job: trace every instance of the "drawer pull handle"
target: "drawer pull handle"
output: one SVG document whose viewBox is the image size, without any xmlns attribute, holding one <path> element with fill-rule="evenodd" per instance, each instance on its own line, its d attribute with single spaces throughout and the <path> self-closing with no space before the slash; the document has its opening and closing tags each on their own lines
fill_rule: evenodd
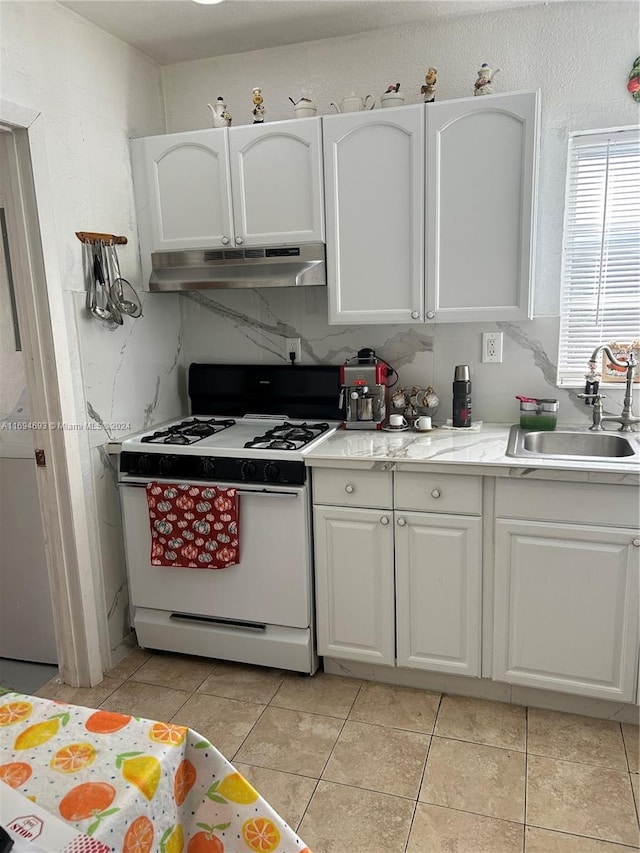
<svg viewBox="0 0 640 853">
<path fill-rule="evenodd" d="M 431 492 L 431 497 L 435 499 L 436 499 L 440 498 L 441 494 L 440 490 L 438 489 L 433 489 Z"/>
<path fill-rule="evenodd" d="M 352 494 L 354 491 L 354 486 L 351 484 L 347 484 L 345 487 L 345 492 L 349 494 Z"/>
<path fill-rule="evenodd" d="M 632 541 L 632 543 L 634 547 L 640 547 L 640 538 L 634 538 Z"/>
<path fill-rule="evenodd" d="M 426 315 L 428 319 L 433 319 L 435 316 L 435 312 L 433 311 L 428 311 Z"/>
<path fill-rule="evenodd" d="M 405 526 L 407 522 L 405 521 L 407 520 L 401 517 L 399 517 L 397 522 L 399 526 Z"/>
<path fill-rule="evenodd" d="M 380 523 L 385 526 L 389 524 L 389 518 L 386 516 L 382 516 L 380 519 Z"/>
<path fill-rule="evenodd" d="M 418 311 L 415 311 L 411 312 L 411 318 L 414 319 L 419 319 L 420 314 L 419 313 Z"/>
</svg>

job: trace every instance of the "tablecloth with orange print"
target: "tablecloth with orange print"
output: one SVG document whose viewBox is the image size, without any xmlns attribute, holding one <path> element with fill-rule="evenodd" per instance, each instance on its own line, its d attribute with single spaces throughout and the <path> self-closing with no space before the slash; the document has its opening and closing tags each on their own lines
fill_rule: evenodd
<svg viewBox="0 0 640 853">
<path fill-rule="evenodd" d="M 0 780 L 36 802 L 41 807 L 120 853 L 307 853 L 311 853 L 304 843 L 276 812 L 210 742 L 189 728 L 10 692 L 0 697 Z"/>
</svg>

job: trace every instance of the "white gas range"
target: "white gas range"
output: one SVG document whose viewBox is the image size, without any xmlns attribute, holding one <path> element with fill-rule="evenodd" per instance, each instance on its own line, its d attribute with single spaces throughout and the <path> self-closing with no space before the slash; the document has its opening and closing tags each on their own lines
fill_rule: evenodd
<svg viewBox="0 0 640 853">
<path fill-rule="evenodd" d="M 119 460 L 119 479 L 133 622 L 140 646 L 313 673 L 317 666 L 314 635 L 310 496 L 303 456 L 334 432 L 338 425 L 339 369 L 323 367 L 193 365 L 189 373 L 189 392 L 193 414 L 123 440 Z M 240 562 L 221 571 L 156 565 L 151 563 L 151 538 L 147 484 L 210 486 L 222 489 L 237 488 L 239 498 Z"/>
</svg>

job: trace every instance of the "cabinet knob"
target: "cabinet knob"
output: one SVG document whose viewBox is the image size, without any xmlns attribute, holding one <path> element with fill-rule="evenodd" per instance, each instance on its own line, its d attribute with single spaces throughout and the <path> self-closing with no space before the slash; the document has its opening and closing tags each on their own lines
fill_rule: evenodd
<svg viewBox="0 0 640 853">
<path fill-rule="evenodd" d="M 632 545 L 635 547 L 640 547 L 640 538 L 634 538 L 632 541 Z"/>
<path fill-rule="evenodd" d="M 419 319 L 420 314 L 419 313 L 418 311 L 412 311 L 411 314 L 412 319 Z"/>
<path fill-rule="evenodd" d="M 345 492 L 349 494 L 352 494 L 354 491 L 354 486 L 351 484 L 347 484 L 345 487 Z"/>
<path fill-rule="evenodd" d="M 241 237 L 237 237 L 236 236 L 235 241 L 237 245 L 241 245 L 243 242 L 243 238 Z"/>
<path fill-rule="evenodd" d="M 229 242 L 229 238 L 225 236 L 224 235 L 221 239 L 221 241 L 223 245 L 227 245 Z"/>
<path fill-rule="evenodd" d="M 401 517 L 399 518 L 398 518 L 397 522 L 399 526 L 405 526 L 407 522 L 405 521 L 407 520 Z"/>
<path fill-rule="evenodd" d="M 386 516 L 382 516 L 380 519 L 380 523 L 385 526 L 389 524 L 389 518 Z"/>
<path fill-rule="evenodd" d="M 426 313 L 426 317 L 429 319 L 433 319 L 435 316 L 435 312 L 433 311 L 429 311 Z"/>
<path fill-rule="evenodd" d="M 441 493 L 439 489 L 433 489 L 431 492 L 431 497 L 435 499 L 439 498 L 441 495 Z"/>
</svg>

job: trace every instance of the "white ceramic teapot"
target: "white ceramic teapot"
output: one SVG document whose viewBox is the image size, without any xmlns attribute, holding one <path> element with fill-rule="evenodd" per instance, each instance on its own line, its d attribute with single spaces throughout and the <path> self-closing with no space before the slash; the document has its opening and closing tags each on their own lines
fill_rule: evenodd
<svg viewBox="0 0 640 853">
<path fill-rule="evenodd" d="M 290 97 L 289 99 L 294 107 L 295 113 L 297 118 L 312 117 L 316 115 L 317 111 L 317 107 L 311 99 L 303 95 L 297 102 Z"/>
<path fill-rule="evenodd" d="M 342 99 L 339 106 L 333 102 L 329 105 L 334 107 L 338 113 L 342 113 L 359 111 L 367 109 L 373 109 L 375 105 L 375 99 L 371 94 L 367 95 L 363 98 L 356 95 L 352 92 L 350 95 Z M 371 99 L 371 105 L 368 106 L 369 99 Z"/>
<path fill-rule="evenodd" d="M 231 125 L 232 118 L 222 97 L 218 97 L 216 101 L 215 108 L 212 104 L 207 104 L 212 114 L 212 125 L 214 128 L 227 127 Z"/>
</svg>

